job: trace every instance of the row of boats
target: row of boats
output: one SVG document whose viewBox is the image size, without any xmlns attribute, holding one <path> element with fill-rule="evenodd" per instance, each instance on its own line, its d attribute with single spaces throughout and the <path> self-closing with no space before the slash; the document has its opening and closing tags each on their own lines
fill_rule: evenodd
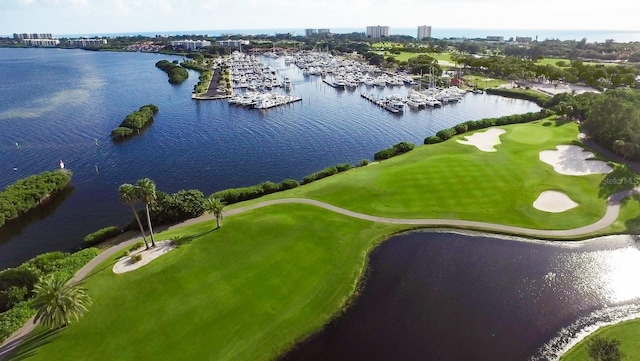
<svg viewBox="0 0 640 361">
<path fill-rule="evenodd" d="M 455 87 L 440 89 L 435 88 L 431 89 L 420 90 L 410 89 L 406 98 L 403 98 L 400 94 L 395 94 L 384 97 L 379 97 L 375 94 L 361 93 L 362 97 L 392 113 L 399 114 L 404 112 L 405 105 L 415 109 L 432 108 L 438 108 L 448 103 L 459 102 L 468 92 Z"/>
<path fill-rule="evenodd" d="M 286 78 L 282 79 L 278 79 L 276 70 L 272 67 L 261 62 L 256 56 L 246 54 L 239 52 L 233 52 L 227 64 L 230 68 L 232 82 L 235 89 L 247 89 L 251 91 L 262 90 L 269 90 L 281 87 L 286 90 L 290 90 L 292 85 L 290 79 Z"/>
<path fill-rule="evenodd" d="M 229 98 L 227 103 L 256 109 L 267 109 L 275 107 L 300 101 L 303 98 L 290 95 L 278 94 L 266 92 L 248 91 L 242 94 L 236 94 Z"/>
</svg>

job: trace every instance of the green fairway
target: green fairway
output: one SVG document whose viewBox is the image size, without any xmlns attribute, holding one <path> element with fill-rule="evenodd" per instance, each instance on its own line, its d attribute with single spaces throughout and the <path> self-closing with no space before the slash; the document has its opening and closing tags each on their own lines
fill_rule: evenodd
<svg viewBox="0 0 640 361">
<path fill-rule="evenodd" d="M 473 86 L 484 89 L 497 87 L 503 84 L 507 84 L 507 81 L 498 79 L 489 78 L 484 75 L 479 76 L 477 75 L 464 75 L 463 79 L 466 81 L 468 85 Z"/>
<path fill-rule="evenodd" d="M 606 189 L 605 194 L 599 195 L 603 175 L 575 176 L 560 175 L 550 166 L 538 160 L 540 150 L 554 149 L 557 144 L 570 144 L 577 139 L 578 129 L 575 123 L 544 126 L 545 120 L 533 123 L 500 127 L 508 131 L 501 136 L 502 144 L 496 146 L 497 152 L 491 153 L 478 151 L 475 147 L 456 143 L 460 136 L 439 144 L 418 147 L 404 156 L 391 159 L 331 177 L 290 192 L 290 196 L 317 199 L 358 212 L 381 216 L 401 218 L 439 218 L 472 220 L 542 229 L 567 229 L 581 226 L 595 222 L 603 216 L 606 206 L 605 198 L 619 188 Z M 581 205 L 560 215 L 537 210 L 531 205 L 541 192 L 547 190 L 560 190 Z"/>
<path fill-rule="evenodd" d="M 15 360 L 52 360 L 63 354 L 65 359 L 122 360 L 157 359 L 180 360 L 272 360 L 304 337 L 318 330 L 340 311 L 357 291 L 368 253 L 376 244 L 394 233 L 413 226 L 395 226 L 360 220 L 309 205 L 289 204 L 269 206 L 226 217 L 222 228 L 214 230 L 215 220 L 158 233 L 157 239 L 187 238 L 190 242 L 134 272 L 116 275 L 111 270 L 116 258 L 104 263 L 85 282 L 93 302 L 83 319 L 60 332 L 45 334 L 40 330 L 13 355 Z M 228 206 L 227 211 L 273 199 L 297 197 L 315 199 L 365 214 L 399 218 L 429 218 L 478 221 L 540 229 L 569 229 L 594 223 L 604 215 L 607 196 L 631 184 L 606 184 L 604 175 L 570 176 L 557 174 L 552 167 L 539 160 L 539 152 L 577 141 L 578 127 L 574 122 L 556 123 L 552 118 L 536 122 L 498 127 L 505 130 L 495 153 L 481 152 L 474 147 L 456 142 L 463 134 L 438 144 L 417 147 L 407 154 L 344 172 L 295 189 Z M 543 190 L 561 190 L 580 205 L 559 215 L 534 209 L 532 203 Z M 619 219 L 605 232 L 621 232 L 640 228 L 640 207 L 637 201 L 624 202 Z M 608 177 L 630 177 L 629 171 L 618 166 Z"/>
<path fill-rule="evenodd" d="M 605 327 L 597 331 L 579 343 L 566 353 L 561 359 L 561 361 L 579 361 L 590 360 L 586 347 L 586 343 L 594 337 L 597 336 L 619 340 L 621 342 L 620 349 L 623 355 L 623 361 L 640 361 L 640 319 L 636 319 Z"/>
<path fill-rule="evenodd" d="M 133 272 L 116 276 L 111 270 L 114 260 L 97 268 L 102 270 L 87 279 L 85 284 L 93 301 L 90 311 L 80 322 L 57 334 L 48 337 L 50 341 L 39 348 L 28 360 L 51 360 L 62 355 L 69 360 L 103 360 L 270 360 L 289 347 L 298 339 L 320 328 L 343 306 L 354 291 L 362 271 L 368 251 L 381 236 L 400 228 L 356 220 L 313 207 L 298 205 L 283 205 L 266 208 L 228 218 L 222 228 L 211 232 L 215 222 L 206 222 L 164 233 L 159 238 L 165 239 L 207 233 L 194 238 L 192 242 Z M 28 350 L 35 342 L 25 343 L 16 357 Z"/>
</svg>

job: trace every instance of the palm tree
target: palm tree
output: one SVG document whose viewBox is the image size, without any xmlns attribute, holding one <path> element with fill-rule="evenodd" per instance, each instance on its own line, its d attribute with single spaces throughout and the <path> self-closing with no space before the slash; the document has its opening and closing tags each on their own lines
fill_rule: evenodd
<svg viewBox="0 0 640 361">
<path fill-rule="evenodd" d="M 44 326 L 52 329 L 56 327 L 63 327 L 71 323 L 72 319 L 77 321 L 87 310 L 86 306 L 92 303 L 86 292 L 86 289 L 81 287 L 76 283 L 72 284 L 67 284 L 66 280 L 59 278 L 48 278 L 35 285 L 34 289 L 35 295 L 33 304 L 37 311 L 34 322 L 40 321 Z"/>
<path fill-rule="evenodd" d="M 120 186 L 118 190 L 119 196 L 121 202 L 130 206 L 132 211 L 133 212 L 140 229 L 146 248 L 149 249 L 149 245 L 147 241 L 143 226 L 139 217 L 138 213 L 135 209 L 135 203 L 138 201 L 137 196 L 137 192 L 135 186 L 131 184 L 125 183 Z"/>
<path fill-rule="evenodd" d="M 150 215 L 150 204 L 154 202 L 157 198 L 156 191 L 156 186 L 154 182 L 148 178 L 143 178 L 145 179 L 138 180 L 135 186 L 138 200 L 142 201 L 145 205 L 146 209 L 147 221 L 150 233 L 152 247 L 155 247 L 155 241 L 151 222 Z"/>
<path fill-rule="evenodd" d="M 221 228 L 221 222 L 223 218 L 223 213 L 225 204 L 218 198 L 209 197 L 205 204 L 205 209 L 208 213 L 212 213 L 216 219 L 217 228 Z"/>
</svg>

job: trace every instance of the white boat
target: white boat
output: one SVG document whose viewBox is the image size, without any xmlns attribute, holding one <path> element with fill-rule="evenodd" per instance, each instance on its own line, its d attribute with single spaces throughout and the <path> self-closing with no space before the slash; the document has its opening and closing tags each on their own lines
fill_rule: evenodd
<svg viewBox="0 0 640 361">
<path fill-rule="evenodd" d="M 291 82 L 289 78 L 287 77 L 285 77 L 285 78 L 282 85 L 284 89 L 291 89 Z"/>
<path fill-rule="evenodd" d="M 430 106 L 431 107 L 441 107 L 442 105 L 442 103 L 434 97 L 432 96 L 427 96 L 425 100 L 426 105 Z"/>
</svg>

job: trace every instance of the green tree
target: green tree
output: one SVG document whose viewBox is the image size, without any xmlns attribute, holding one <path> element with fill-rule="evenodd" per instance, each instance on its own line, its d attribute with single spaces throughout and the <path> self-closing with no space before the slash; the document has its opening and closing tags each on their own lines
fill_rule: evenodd
<svg viewBox="0 0 640 361">
<path fill-rule="evenodd" d="M 67 284 L 66 280 L 59 278 L 48 278 L 35 285 L 34 289 L 35 293 L 33 304 L 37 311 L 34 322 L 39 321 L 46 327 L 53 328 L 67 326 L 73 320 L 78 320 L 87 310 L 86 306 L 92 303 L 90 298 L 86 293 L 86 289 L 81 287 L 77 284 Z"/>
<path fill-rule="evenodd" d="M 224 208 L 224 204 L 219 198 L 209 197 L 205 204 L 205 208 L 207 212 L 213 214 L 216 219 L 216 223 L 217 227 L 215 228 L 220 228 L 223 217 Z"/>
<path fill-rule="evenodd" d="M 137 191 L 135 186 L 131 184 L 125 183 L 120 186 L 118 190 L 119 194 L 120 201 L 125 204 L 129 205 L 135 217 L 140 229 L 141 234 L 145 243 L 146 249 L 149 249 L 149 245 L 145 234 L 144 229 L 139 216 L 135 208 L 135 204 L 138 200 L 138 196 Z"/>
<path fill-rule="evenodd" d="M 143 178 L 145 179 L 138 180 L 135 186 L 137 191 L 137 198 L 145 204 L 147 218 L 147 222 L 149 229 L 152 247 L 155 247 L 155 241 L 152 226 L 150 215 L 150 205 L 155 202 L 157 197 L 156 190 L 156 185 L 152 180 L 148 178 Z"/>
<path fill-rule="evenodd" d="M 620 341 L 614 339 L 610 339 L 596 336 L 586 344 L 587 351 L 591 359 L 595 361 L 618 361 L 622 360 L 622 354 L 619 348 L 620 344 Z"/>
</svg>

